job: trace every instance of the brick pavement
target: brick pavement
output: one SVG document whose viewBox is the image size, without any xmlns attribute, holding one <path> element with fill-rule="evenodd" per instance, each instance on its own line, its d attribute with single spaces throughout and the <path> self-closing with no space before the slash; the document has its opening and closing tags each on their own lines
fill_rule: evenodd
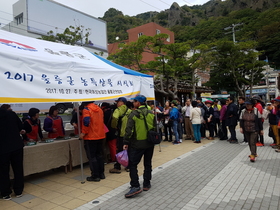
<svg viewBox="0 0 280 210">
<path fill-rule="evenodd" d="M 250 162 L 248 156 L 250 154 L 248 146 L 243 146 L 236 144 L 229 144 L 228 142 L 216 140 L 208 144 L 195 149 L 160 166 L 153 170 L 152 188 L 148 192 L 143 192 L 134 198 L 127 199 L 123 196 L 129 189 L 129 182 L 111 191 L 84 205 L 77 208 L 79 210 L 131 209 L 170 209 L 174 210 L 178 209 L 191 210 L 197 209 L 201 210 L 206 209 L 226 210 L 235 209 L 273 209 L 280 209 L 280 154 L 275 152 L 268 146 L 262 147 L 258 147 L 258 157 L 255 163 Z M 268 145 L 273 142 L 270 137 L 265 136 L 265 144 Z M 243 139 L 240 133 L 237 130 L 237 136 L 240 142 Z M 140 183 L 142 183 L 142 177 L 140 177 Z M 266 135 L 268 129 L 266 128 Z"/>
</svg>

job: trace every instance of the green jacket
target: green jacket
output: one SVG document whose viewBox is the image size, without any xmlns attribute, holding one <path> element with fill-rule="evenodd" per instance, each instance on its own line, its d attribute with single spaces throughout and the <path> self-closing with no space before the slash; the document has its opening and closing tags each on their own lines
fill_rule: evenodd
<svg viewBox="0 0 280 210">
<path fill-rule="evenodd" d="M 127 109 L 129 108 L 125 105 L 123 105 L 115 109 L 114 113 L 113 111 L 111 126 L 113 128 L 118 129 L 119 135 L 121 137 L 123 137 L 125 133 L 125 129 L 126 127 L 129 114 L 132 112 L 131 109 Z M 120 122 L 120 120 L 121 116 L 122 118 Z"/>
<path fill-rule="evenodd" d="M 149 110 L 144 106 L 140 106 L 137 110 L 133 110 L 131 113 L 128 118 L 126 130 L 125 129 L 124 144 L 126 145 L 130 145 L 131 148 L 138 149 L 143 149 L 148 148 L 154 146 L 154 144 L 147 141 L 147 130 L 145 125 L 144 116 L 145 115 L 148 127 L 148 130 L 155 130 L 156 124 L 155 116 L 151 110 Z"/>
</svg>

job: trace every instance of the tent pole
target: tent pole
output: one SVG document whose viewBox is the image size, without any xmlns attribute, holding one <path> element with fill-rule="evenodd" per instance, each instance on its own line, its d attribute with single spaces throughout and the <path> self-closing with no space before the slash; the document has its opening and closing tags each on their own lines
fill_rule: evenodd
<svg viewBox="0 0 280 210">
<path fill-rule="evenodd" d="M 157 132 L 159 133 L 159 126 L 157 116 L 156 107 L 157 109 L 156 105 L 156 101 L 154 98 L 154 110 L 156 121 Z M 161 143 L 159 143 L 159 152 L 161 152 Z"/>
<path fill-rule="evenodd" d="M 80 158 L 81 174 L 81 184 L 84 184 L 85 183 L 84 178 L 83 160 L 82 153 L 83 144 L 83 140 L 81 139 L 79 140 L 80 152 Z M 76 107 L 77 115 L 77 119 L 78 123 L 77 121 L 78 127 L 78 134 L 82 133 L 81 132 L 80 117 L 79 107 L 79 103 L 77 102 L 75 102 L 74 105 L 75 109 Z"/>
<path fill-rule="evenodd" d="M 157 115 L 156 111 L 157 105 L 156 107 L 156 102 L 155 97 L 154 97 L 154 111 L 155 115 L 156 123 L 157 132 L 159 133 L 159 128 Z M 161 152 L 161 146 L 159 143 L 159 152 Z M 154 90 L 154 96 L 155 96 L 155 92 Z M 154 80 L 154 75 L 153 78 Z"/>
</svg>

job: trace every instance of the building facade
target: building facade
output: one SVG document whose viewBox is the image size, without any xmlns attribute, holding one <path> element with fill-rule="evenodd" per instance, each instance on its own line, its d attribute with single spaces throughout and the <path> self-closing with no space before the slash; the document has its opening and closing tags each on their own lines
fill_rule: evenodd
<svg viewBox="0 0 280 210">
<path fill-rule="evenodd" d="M 174 33 L 171 31 L 155 23 L 152 22 L 127 30 L 128 36 L 128 40 L 126 40 L 120 41 L 124 43 L 136 42 L 140 36 L 144 35 L 149 36 L 154 36 L 161 33 L 167 34 L 169 36 L 165 42 L 163 43 L 168 44 L 174 43 Z M 146 52 L 142 53 L 143 58 L 141 62 L 142 63 L 144 64 L 150 61 L 154 60 L 154 58 L 158 56 L 157 54 L 153 54 Z M 115 53 L 118 48 L 119 41 L 108 45 L 108 49 L 109 55 Z"/>
<path fill-rule="evenodd" d="M 279 80 L 280 70 L 276 70 L 272 68 L 268 67 L 270 66 L 268 65 L 264 67 L 264 68 L 263 74 L 265 75 L 263 79 L 260 81 L 258 85 L 253 86 L 252 91 L 252 95 L 259 95 L 262 99 L 264 101 L 268 102 L 275 98 L 279 96 Z M 250 97 L 250 89 L 246 90 L 246 96 L 249 97 Z"/>
<path fill-rule="evenodd" d="M 43 35 L 47 35 L 48 31 L 53 31 L 55 33 L 63 33 L 66 28 L 70 26 L 84 26 L 84 29 L 90 29 L 89 42 L 86 44 L 80 42 L 76 44 L 85 48 L 90 52 L 99 54 L 106 58 L 108 57 L 107 30 L 107 26 L 106 22 L 81 12 L 57 3 L 53 1 L 45 0 L 38 1 L 30 0 L 18 0 L 13 6 L 13 21 L 1 28 L 1 29 L 18 34 L 35 38 L 39 38 Z"/>
</svg>

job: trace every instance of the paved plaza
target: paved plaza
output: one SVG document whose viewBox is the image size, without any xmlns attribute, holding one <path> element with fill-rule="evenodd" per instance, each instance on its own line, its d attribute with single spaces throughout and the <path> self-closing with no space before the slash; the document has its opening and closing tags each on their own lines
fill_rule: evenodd
<svg viewBox="0 0 280 210">
<path fill-rule="evenodd" d="M 255 163 L 250 162 L 248 156 L 250 154 L 248 146 L 241 146 L 237 144 L 230 144 L 226 141 L 221 141 L 217 140 L 182 155 L 156 168 L 153 172 L 152 188 L 148 191 L 140 194 L 133 198 L 125 199 L 124 195 L 129 189 L 129 183 L 125 184 L 114 190 L 76 209 L 82 210 L 93 209 L 91 210 L 120 209 L 168 209 L 177 210 L 181 209 L 188 210 L 197 209 L 201 210 L 206 209 L 220 210 L 241 209 L 264 209 L 275 210 L 280 209 L 280 154 L 276 153 L 270 146 L 258 147 L 259 156 Z M 266 145 L 272 143 L 271 139 L 266 136 L 265 141 Z M 241 133 L 237 132 L 239 141 L 242 139 Z"/>
<path fill-rule="evenodd" d="M 58 169 L 26 177 L 25 186 L 23 197 L 17 199 L 12 194 L 12 200 L 8 201 L 0 200 L 0 209 L 17 210 L 25 209 L 44 210 L 52 209 L 57 210 L 75 209 L 80 210 L 90 210 L 147 209 L 193 210 L 198 209 L 222 210 L 237 209 L 250 209 L 255 210 L 260 209 L 275 210 L 280 209 L 280 155 L 269 146 L 273 140 L 267 136 L 268 127 L 265 123 L 265 147 L 258 147 L 258 156 L 255 163 L 250 162 L 248 156 L 250 154 L 248 146 L 242 146 L 238 144 L 231 144 L 226 141 L 214 140 L 215 141 L 202 140 L 202 144 L 195 144 L 185 139 L 181 145 L 173 145 L 169 142 L 162 142 L 161 147 L 161 153 L 156 145 L 153 161 L 153 171 L 152 188 L 148 191 L 142 193 L 133 198 L 125 199 L 124 194 L 129 191 L 129 174 L 123 170 L 121 174 L 109 174 L 109 170 L 114 165 L 110 164 L 105 165 L 105 171 L 106 179 L 99 182 L 86 182 L 81 185 L 81 171 L 78 166 L 71 172 L 65 174 L 63 170 Z M 89 166 L 85 165 L 85 177 L 90 174 Z M 243 139 L 237 128 L 237 136 L 240 142 Z M 143 169 L 142 162 L 139 168 L 139 174 L 142 175 Z M 140 184 L 144 180 L 140 176 Z"/>
</svg>

